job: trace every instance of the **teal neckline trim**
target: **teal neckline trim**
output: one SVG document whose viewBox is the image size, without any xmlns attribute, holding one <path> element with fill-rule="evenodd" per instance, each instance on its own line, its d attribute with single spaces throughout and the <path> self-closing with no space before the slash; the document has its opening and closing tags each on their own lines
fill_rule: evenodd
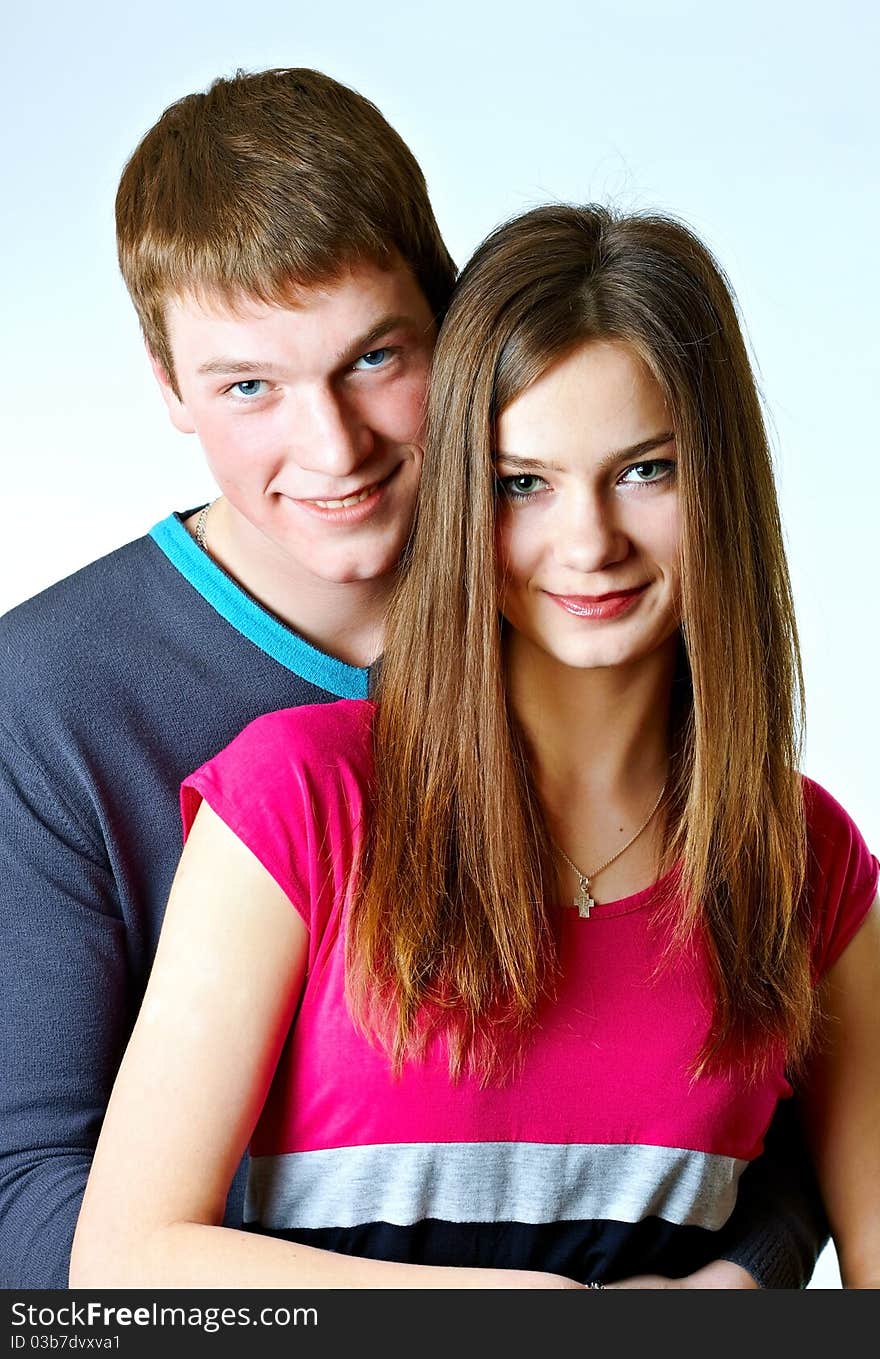
<svg viewBox="0 0 880 1359">
<path fill-rule="evenodd" d="M 342 698 L 361 699 L 368 697 L 369 674 L 367 669 L 352 666 L 318 650 L 289 629 L 242 590 L 196 543 L 178 517 L 173 514 L 151 528 L 149 535 L 168 559 L 220 616 L 262 651 L 299 677 Z"/>
</svg>

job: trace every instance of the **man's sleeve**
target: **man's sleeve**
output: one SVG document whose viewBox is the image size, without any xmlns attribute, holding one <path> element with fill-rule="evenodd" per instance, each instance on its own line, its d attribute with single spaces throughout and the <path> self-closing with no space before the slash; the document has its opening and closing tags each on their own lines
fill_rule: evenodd
<svg viewBox="0 0 880 1359">
<path fill-rule="evenodd" d="M 741 1176 L 736 1208 L 719 1235 L 717 1258 L 728 1260 L 746 1269 L 762 1288 L 804 1288 L 812 1275 L 818 1255 L 828 1240 L 829 1230 L 813 1168 L 805 1146 L 793 1099 L 780 1104 L 766 1138 L 764 1151 Z"/>
<path fill-rule="evenodd" d="M 126 930 L 118 914 L 112 874 L 97 826 L 89 827 L 56 782 L 7 732 L 0 730 L 0 1094 L 0 1287 L 66 1288 L 72 1238 L 96 1140 L 128 1032 Z"/>
</svg>

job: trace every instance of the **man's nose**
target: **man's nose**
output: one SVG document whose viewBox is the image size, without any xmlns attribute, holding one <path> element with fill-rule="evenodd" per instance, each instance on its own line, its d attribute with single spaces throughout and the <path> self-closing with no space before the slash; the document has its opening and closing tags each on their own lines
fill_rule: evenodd
<svg viewBox="0 0 880 1359">
<path fill-rule="evenodd" d="M 331 389 L 321 389 L 302 395 L 295 408 L 292 418 L 291 444 L 298 464 L 311 471 L 334 477 L 344 477 L 354 472 L 373 451 L 375 443 L 374 433 L 358 414 L 345 404 L 340 395 Z"/>
<path fill-rule="evenodd" d="M 561 513 L 555 544 L 555 552 L 560 565 L 583 574 L 596 573 L 625 559 L 629 551 L 629 540 L 616 520 L 613 507 L 600 492 L 583 490 L 571 497 Z"/>
</svg>

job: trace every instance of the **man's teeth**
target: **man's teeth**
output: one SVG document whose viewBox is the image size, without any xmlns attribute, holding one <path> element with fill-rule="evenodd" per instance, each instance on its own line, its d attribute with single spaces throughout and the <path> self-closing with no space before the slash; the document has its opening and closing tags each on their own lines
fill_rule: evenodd
<svg viewBox="0 0 880 1359">
<path fill-rule="evenodd" d="M 375 484 L 366 488 L 359 493 L 355 494 L 344 499 L 322 500 L 315 500 L 313 503 L 323 508 L 333 509 L 349 507 L 356 505 L 362 502 L 376 489 Z"/>
</svg>

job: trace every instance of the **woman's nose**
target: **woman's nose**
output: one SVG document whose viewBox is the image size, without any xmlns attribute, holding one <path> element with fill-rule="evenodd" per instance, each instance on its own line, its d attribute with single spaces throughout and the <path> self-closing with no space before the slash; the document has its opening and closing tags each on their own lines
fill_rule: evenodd
<svg viewBox="0 0 880 1359">
<path fill-rule="evenodd" d="M 560 564 L 571 570 L 586 574 L 598 572 L 625 559 L 630 549 L 629 540 L 615 517 L 613 508 L 600 493 L 592 491 L 578 491 L 563 508 L 556 526 L 555 553 Z"/>
</svg>

